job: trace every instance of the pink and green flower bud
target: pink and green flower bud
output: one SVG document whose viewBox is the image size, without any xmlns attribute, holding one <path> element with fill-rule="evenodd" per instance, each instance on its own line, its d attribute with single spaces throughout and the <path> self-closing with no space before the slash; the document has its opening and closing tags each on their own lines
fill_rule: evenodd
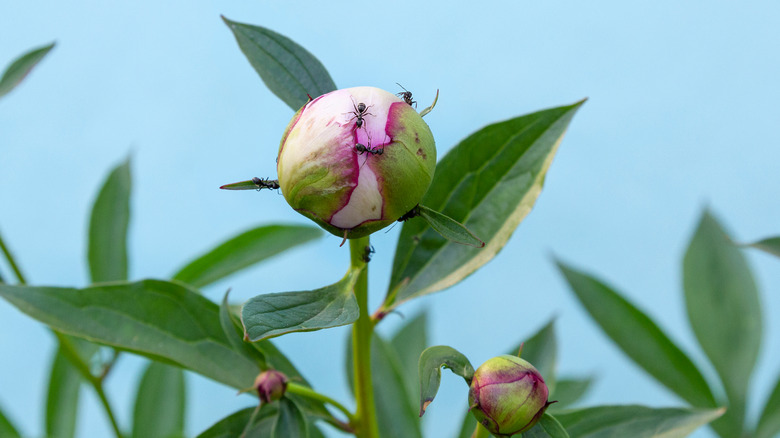
<svg viewBox="0 0 780 438">
<path fill-rule="evenodd" d="M 469 402 L 473 415 L 488 431 L 497 436 L 510 436 L 530 430 L 541 418 L 548 405 L 548 389 L 541 375 L 530 363 L 516 356 L 503 355 L 488 360 L 475 371 L 469 390 Z"/>
<path fill-rule="evenodd" d="M 338 90 L 321 96 L 304 105 L 295 115 L 287 128 L 280 145 L 277 166 L 280 188 L 286 200 L 295 210 L 314 221 L 331 233 L 340 237 L 355 238 L 366 236 L 394 222 L 418 204 L 427 190 L 433 177 L 436 161 L 436 152 L 433 136 L 428 126 L 414 109 L 394 94 L 374 87 L 358 87 Z"/>
<path fill-rule="evenodd" d="M 267 370 L 259 374 L 255 380 L 254 385 L 258 393 L 260 399 L 262 403 L 269 403 L 281 399 L 285 393 L 287 388 L 288 380 L 286 375 L 276 370 Z"/>
</svg>

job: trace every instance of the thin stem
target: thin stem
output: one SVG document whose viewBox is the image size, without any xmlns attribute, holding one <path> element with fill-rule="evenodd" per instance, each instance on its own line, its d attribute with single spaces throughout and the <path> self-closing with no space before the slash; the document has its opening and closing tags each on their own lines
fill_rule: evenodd
<svg viewBox="0 0 780 438">
<path fill-rule="evenodd" d="M 0 249 L 5 256 L 10 266 L 17 278 L 19 283 L 23 285 L 27 283 L 24 276 L 21 272 L 17 264 L 16 263 L 14 258 L 5 244 L 1 235 L 0 237 Z"/>
<path fill-rule="evenodd" d="M 345 407 L 337 401 L 323 394 L 319 393 L 308 387 L 293 382 L 289 382 L 287 388 L 287 392 L 299 395 L 303 397 L 329 404 L 336 408 L 344 414 L 351 423 L 355 420 L 355 416 Z"/>
<path fill-rule="evenodd" d="M 59 342 L 65 355 L 82 375 L 84 379 L 89 382 L 96 392 L 104 408 L 117 438 L 122 438 L 122 434 L 120 430 L 114 414 L 103 388 L 101 379 L 92 374 L 87 363 L 82 358 L 69 338 L 65 335 L 57 331 L 53 331 Z"/>
<path fill-rule="evenodd" d="M 350 239 L 350 257 L 352 269 L 363 268 L 354 287 L 354 291 L 359 308 L 359 318 L 353 325 L 352 337 L 355 399 L 357 403 L 357 408 L 355 416 L 355 427 L 356 435 L 360 438 L 378 438 L 379 434 L 377 421 L 371 367 L 371 342 L 374 324 L 368 312 L 368 271 L 365 260 L 366 251 L 370 246 L 369 237 Z"/>
<path fill-rule="evenodd" d="M 472 432 L 471 438 L 488 438 L 491 436 L 489 431 L 483 426 L 479 423 L 477 423 L 473 433 Z"/>
</svg>

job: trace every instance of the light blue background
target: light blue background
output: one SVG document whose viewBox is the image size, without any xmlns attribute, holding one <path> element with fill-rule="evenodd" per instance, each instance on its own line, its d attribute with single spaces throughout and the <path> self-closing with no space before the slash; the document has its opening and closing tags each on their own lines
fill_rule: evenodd
<svg viewBox="0 0 780 438">
<path fill-rule="evenodd" d="M 426 119 L 435 135 L 441 156 L 465 136 L 489 123 L 590 97 L 575 118 L 553 164 L 539 203 L 497 258 L 458 286 L 401 308 L 406 316 L 427 307 L 432 318 L 431 344 L 448 344 L 465 353 L 475 365 L 502 352 L 555 316 L 560 340 L 560 370 L 563 375 L 595 375 L 599 379 L 586 404 L 639 403 L 654 406 L 678 406 L 684 403 L 651 380 L 612 345 L 577 304 L 550 260 L 553 254 L 610 282 L 650 315 L 700 363 L 705 363 L 686 322 L 680 284 L 680 260 L 702 208 L 709 205 L 741 242 L 780 234 L 780 142 L 776 131 L 780 122 L 780 3 L 772 1 L 508 2 L 456 6 L 454 2 L 207 2 L 28 1 L 5 3 L 0 14 L 0 66 L 31 48 L 56 40 L 58 45 L 21 87 L 0 101 L 0 230 L 34 285 L 86 285 L 85 248 L 88 211 L 107 171 L 130 153 L 133 163 L 133 213 L 130 234 L 131 278 L 168 277 L 192 257 L 246 228 L 273 222 L 307 223 L 274 192 L 222 192 L 217 186 L 255 176 L 274 177 L 276 146 L 292 112 L 270 93 L 244 58 L 220 16 L 271 28 L 301 43 L 325 64 L 339 87 L 371 85 L 397 91 L 396 81 L 410 89 L 423 108 L 440 88 L 439 105 Z M 28 436 L 40 436 L 52 338 L 46 329 L 0 301 L 0 404 Z M 337 280 L 347 267 L 348 251 L 336 237 L 328 237 L 206 289 L 207 296 L 216 300 L 231 286 L 232 298 L 244 300 L 258 293 L 315 288 Z M 753 385 L 749 417 L 754 420 L 780 370 L 780 263 L 766 254 L 747 253 L 763 292 L 766 334 Z M 341 365 L 347 328 L 281 337 L 278 343 L 320 390 L 349 401 Z M 226 414 L 252 403 L 250 398 L 191 374 L 187 431 L 193 436 Z M 446 372 L 440 393 L 424 418 L 428 437 L 451 436 L 461 418 L 467 387 Z M 122 427 L 129 429 L 134 387 L 142 361 L 126 355 L 107 384 Z M 372 238 L 377 252 L 371 265 L 372 309 L 383 297 L 399 227 Z M 81 438 L 111 435 L 92 392 L 84 388 L 84 409 L 77 429 Z M 403 321 L 391 315 L 380 329 L 388 334 Z"/>
</svg>

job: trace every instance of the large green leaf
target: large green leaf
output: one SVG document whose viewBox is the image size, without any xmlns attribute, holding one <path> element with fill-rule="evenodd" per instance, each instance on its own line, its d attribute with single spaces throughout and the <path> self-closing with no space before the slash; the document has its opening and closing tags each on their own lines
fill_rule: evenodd
<svg viewBox="0 0 780 438">
<path fill-rule="evenodd" d="M 685 255 L 683 263 L 683 281 L 688 318 L 698 341 L 721 378 L 729 400 L 729 408 L 723 420 L 732 426 L 729 435 L 740 434 L 742 428 L 749 381 L 759 351 L 762 333 L 761 308 L 758 292 L 753 276 L 741 251 L 732 242 L 724 230 L 712 215 L 705 211 Z"/>
<path fill-rule="evenodd" d="M 665 386 L 693 405 L 703 407 L 713 407 L 717 405 L 710 389 L 700 372 L 684 352 L 665 335 L 661 329 L 645 314 L 608 286 L 592 277 L 572 269 L 559 262 L 558 266 L 568 282 L 573 292 L 591 316 L 611 339 L 636 363 Z"/>
<path fill-rule="evenodd" d="M 776 237 L 772 237 L 768 238 L 749 244 L 749 246 L 762 250 L 770 254 L 780 257 L 780 236 Z"/>
<path fill-rule="evenodd" d="M 553 414 L 570 406 L 580 400 L 591 386 L 594 380 L 591 376 L 587 378 L 578 379 L 572 378 L 558 379 L 554 390 L 550 392 L 549 401 L 556 401 L 548 407 L 548 411 Z"/>
<path fill-rule="evenodd" d="M 548 413 L 545 413 L 537 424 L 530 430 L 522 434 L 522 438 L 569 438 L 569 434 L 557 419 Z"/>
<path fill-rule="evenodd" d="M 93 206 L 89 226 L 88 258 L 92 283 L 122 280 L 126 280 L 128 275 L 127 232 L 129 224 L 131 179 L 129 158 L 113 169 L 104 183 Z"/>
<path fill-rule="evenodd" d="M 520 357 L 532 364 L 541 374 L 550 392 L 554 391 L 556 384 L 557 346 L 557 341 L 554 328 L 554 320 L 550 320 L 547 324 L 529 338 L 516 347 L 513 351 L 506 352 L 511 355 L 517 355 L 522 347 L 522 353 Z"/>
<path fill-rule="evenodd" d="M 406 390 L 410 397 L 409 402 L 413 405 L 417 405 L 419 398 L 419 388 L 418 365 L 419 357 L 428 344 L 427 339 L 427 316 L 426 312 L 422 312 L 409 321 L 391 338 L 390 343 L 398 356 L 405 382 L 407 386 Z"/>
<path fill-rule="evenodd" d="M 149 363 L 144 372 L 139 385 L 134 408 L 132 438 L 175 438 L 184 436 L 184 426 L 186 406 L 186 388 L 183 369 L 153 361 Z"/>
<path fill-rule="evenodd" d="M 288 38 L 266 28 L 232 21 L 222 17 L 233 33 L 243 53 L 271 91 L 295 111 L 299 110 L 308 100 L 307 94 L 314 98 L 337 89 L 328 72 L 316 57 L 299 45 Z"/>
<path fill-rule="evenodd" d="M 20 438 L 21 436 L 18 431 L 10 421 L 5 415 L 0 408 L 0 436 L 10 438 Z"/>
<path fill-rule="evenodd" d="M 602 406 L 558 413 L 554 416 L 566 429 L 570 436 L 580 438 L 678 438 L 686 437 L 696 429 L 722 415 L 725 409 L 691 409 L 669 408 L 657 409 L 634 405 L 622 405 L 618 406 Z"/>
<path fill-rule="evenodd" d="M 48 45 L 34 49 L 22 55 L 11 63 L 6 69 L 3 75 L 0 79 L 0 97 L 4 96 L 17 86 L 37 64 L 55 45 L 55 42 Z"/>
<path fill-rule="evenodd" d="M 758 424 L 755 435 L 755 438 L 770 438 L 780 436 L 780 376 L 765 405 Z"/>
<path fill-rule="evenodd" d="M 256 408 L 249 408 L 238 411 L 224 418 L 196 437 L 199 438 L 234 438 L 238 437 L 247 438 L 270 438 L 272 429 L 278 412 L 277 403 L 263 405 L 255 418 L 252 426 L 248 429 L 246 434 L 242 435 L 247 425 L 252 419 L 252 415 Z"/>
<path fill-rule="evenodd" d="M 82 377 L 80 373 L 62 351 L 61 347 L 56 350 L 52 365 L 46 403 L 46 436 L 52 438 L 74 438 L 79 402 L 79 396 Z"/>
<path fill-rule="evenodd" d="M 284 438 L 297 437 L 304 438 L 308 437 L 308 424 L 304 415 L 300 408 L 291 400 L 285 397 L 279 400 L 278 413 L 272 431 L 272 438 Z"/>
<path fill-rule="evenodd" d="M 432 346 L 423 351 L 419 359 L 420 397 L 419 416 L 423 415 L 427 407 L 433 400 L 439 388 L 441 377 L 441 368 L 444 367 L 450 369 L 455 374 L 464 378 L 467 385 L 470 385 L 474 373 L 474 369 L 468 359 L 464 355 L 453 348 L 448 346 Z"/>
<path fill-rule="evenodd" d="M 515 229 L 531 210 L 542 188 L 545 176 L 568 124 L 582 102 L 573 105 L 546 110 L 491 125 L 471 135 L 450 151 L 437 166 L 435 177 L 421 204 L 439 212 L 462 224 L 486 243 L 484 248 L 474 248 L 448 241 L 430 228 L 426 221 L 415 217 L 405 222 L 397 246 L 391 278 L 389 300 L 384 307 L 392 307 L 412 298 L 438 291 L 454 285 L 489 261 L 500 251 Z"/>
<path fill-rule="evenodd" d="M 0 295 L 29 316 L 62 332 L 178 365 L 235 388 L 242 389 L 251 385 L 260 370 L 256 363 L 234 350 L 220 326 L 218 306 L 183 284 L 156 280 L 145 280 L 131 283 L 120 282 L 100 285 L 81 289 L 0 285 Z"/>
<path fill-rule="evenodd" d="M 199 288 L 205 286 L 247 267 L 274 256 L 284 251 L 322 236 L 321 230 L 309 226 L 287 225 L 268 225 L 252 229 L 232 238 L 218 246 L 209 252 L 194 260 L 180 270 L 173 278 Z"/>
<path fill-rule="evenodd" d="M 292 332 L 312 331 L 350 324 L 358 318 L 359 310 L 353 288 L 360 272 L 359 269 L 349 271 L 345 277 L 337 283 L 312 291 L 274 293 L 255 296 L 245 303 L 242 310 L 242 319 L 248 339 L 254 342 Z"/>
</svg>

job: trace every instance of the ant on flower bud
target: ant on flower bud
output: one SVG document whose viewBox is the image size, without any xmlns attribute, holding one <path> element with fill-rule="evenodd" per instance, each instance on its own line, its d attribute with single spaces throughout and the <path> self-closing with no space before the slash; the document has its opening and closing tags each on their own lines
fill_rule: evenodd
<svg viewBox="0 0 780 438">
<path fill-rule="evenodd" d="M 253 176 L 252 181 L 257 187 L 258 192 L 263 189 L 279 189 L 280 187 L 278 180 L 265 179 L 261 179 Z"/>
<path fill-rule="evenodd" d="M 412 100 L 412 92 L 409 91 L 399 83 L 395 83 L 400 87 L 405 91 L 403 91 L 396 94 L 396 95 L 403 99 L 408 105 L 412 106 L 413 104 L 416 109 L 416 101 Z"/>
<path fill-rule="evenodd" d="M 356 119 L 355 126 L 356 124 L 356 128 L 362 128 L 364 121 L 364 117 L 368 115 L 374 115 L 371 113 L 367 112 L 370 107 L 365 105 L 365 103 L 361 102 L 356 104 L 353 98 L 353 108 L 354 110 L 350 113 L 354 116 L 349 119 L 351 120 Z"/>
</svg>

